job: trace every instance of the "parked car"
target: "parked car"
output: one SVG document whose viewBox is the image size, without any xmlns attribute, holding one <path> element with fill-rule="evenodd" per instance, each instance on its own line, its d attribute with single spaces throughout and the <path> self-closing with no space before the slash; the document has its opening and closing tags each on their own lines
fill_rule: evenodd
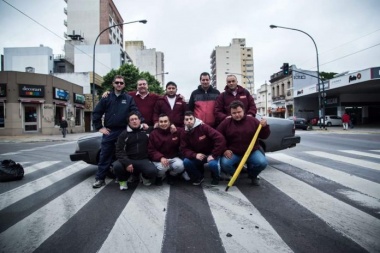
<svg viewBox="0 0 380 253">
<path fill-rule="evenodd" d="M 325 115 L 325 125 L 330 127 L 331 126 L 343 126 L 342 121 L 341 117 L 340 117 L 336 115 Z M 322 124 L 321 123 L 321 119 L 319 120 L 318 121 L 318 125 Z"/>
<path fill-rule="evenodd" d="M 307 120 L 304 118 L 292 117 L 287 118 L 294 121 L 295 127 L 296 129 L 300 129 L 307 130 L 308 126 Z"/>
<path fill-rule="evenodd" d="M 300 136 L 295 135 L 295 127 L 293 122 L 289 120 L 281 118 L 269 117 L 265 117 L 271 129 L 271 133 L 269 137 L 265 140 L 259 139 L 259 143 L 265 152 L 272 152 L 289 148 L 295 147 L 301 140 Z M 77 142 L 77 146 L 75 151 L 72 155 L 71 153 L 70 156 L 71 161 L 83 161 L 90 164 L 97 165 L 99 159 L 101 139 L 102 139 L 102 134 L 97 132 L 98 133 L 92 133 L 87 136 L 80 138 Z M 256 117 L 260 120 L 262 116 L 258 115 Z"/>
</svg>

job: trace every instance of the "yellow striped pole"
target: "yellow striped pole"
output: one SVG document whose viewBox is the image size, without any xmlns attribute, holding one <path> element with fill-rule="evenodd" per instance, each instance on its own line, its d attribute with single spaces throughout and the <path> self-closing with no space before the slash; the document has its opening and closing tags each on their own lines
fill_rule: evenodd
<svg viewBox="0 0 380 253">
<path fill-rule="evenodd" d="M 250 144 L 243 157 L 239 164 L 239 165 L 235 172 L 233 176 L 230 180 L 225 190 L 226 191 L 228 191 L 229 187 L 231 187 L 234 183 L 239 175 L 251 152 L 257 139 L 262 126 L 260 123 L 259 125 L 254 136 L 253 137 Z"/>
</svg>

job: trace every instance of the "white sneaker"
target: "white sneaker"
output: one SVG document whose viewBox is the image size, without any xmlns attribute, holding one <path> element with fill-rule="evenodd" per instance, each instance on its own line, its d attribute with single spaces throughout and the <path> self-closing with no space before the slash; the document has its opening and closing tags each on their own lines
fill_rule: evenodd
<svg viewBox="0 0 380 253">
<path fill-rule="evenodd" d="M 182 174 L 182 178 L 187 181 L 190 181 L 190 178 L 187 172 L 185 170 Z"/>
<path fill-rule="evenodd" d="M 150 180 L 143 177 L 142 172 L 140 175 L 140 182 L 144 183 L 143 184 L 143 185 L 148 186 L 152 185 L 151 184 L 151 181 Z"/>
</svg>

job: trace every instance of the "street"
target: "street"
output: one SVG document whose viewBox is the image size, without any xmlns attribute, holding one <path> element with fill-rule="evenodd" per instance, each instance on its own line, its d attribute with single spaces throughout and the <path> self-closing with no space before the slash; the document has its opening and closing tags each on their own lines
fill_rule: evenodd
<svg viewBox="0 0 380 253">
<path fill-rule="evenodd" d="M 22 164 L 25 170 L 25 177 L 19 181 L 0 183 L 0 252 L 201 252 L 380 252 L 380 134 L 327 133 L 320 131 L 307 131 L 297 130 L 296 134 L 301 135 L 301 143 L 294 148 L 267 154 L 269 165 L 261 175 L 261 187 L 250 186 L 246 173 L 241 174 L 233 187 L 226 192 L 227 180 L 215 187 L 210 186 L 209 172 L 201 188 L 178 179 L 175 185 L 151 186 L 147 187 L 140 184 L 131 184 L 127 191 L 122 192 L 112 179 L 106 180 L 107 185 L 100 189 L 93 189 L 92 185 L 97 167 L 80 162 L 71 162 L 68 155 L 74 151 L 76 142 L 0 143 L 0 160 L 11 159 Z"/>
</svg>

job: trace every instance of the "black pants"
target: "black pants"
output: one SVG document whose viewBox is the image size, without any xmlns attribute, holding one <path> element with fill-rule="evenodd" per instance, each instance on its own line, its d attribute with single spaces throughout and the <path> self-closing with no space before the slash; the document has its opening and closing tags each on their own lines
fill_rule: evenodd
<svg viewBox="0 0 380 253">
<path fill-rule="evenodd" d="M 137 176 L 141 173 L 143 174 L 144 178 L 150 179 L 154 179 L 155 178 L 157 174 L 157 170 L 153 163 L 149 160 L 147 159 L 143 159 L 141 160 L 132 160 L 131 159 L 134 170 L 133 174 Z M 131 173 L 127 171 L 125 167 L 118 161 L 114 161 L 112 165 L 113 165 L 113 170 L 115 175 L 119 180 L 120 181 L 127 181 L 127 180 L 131 174 Z"/>
</svg>

